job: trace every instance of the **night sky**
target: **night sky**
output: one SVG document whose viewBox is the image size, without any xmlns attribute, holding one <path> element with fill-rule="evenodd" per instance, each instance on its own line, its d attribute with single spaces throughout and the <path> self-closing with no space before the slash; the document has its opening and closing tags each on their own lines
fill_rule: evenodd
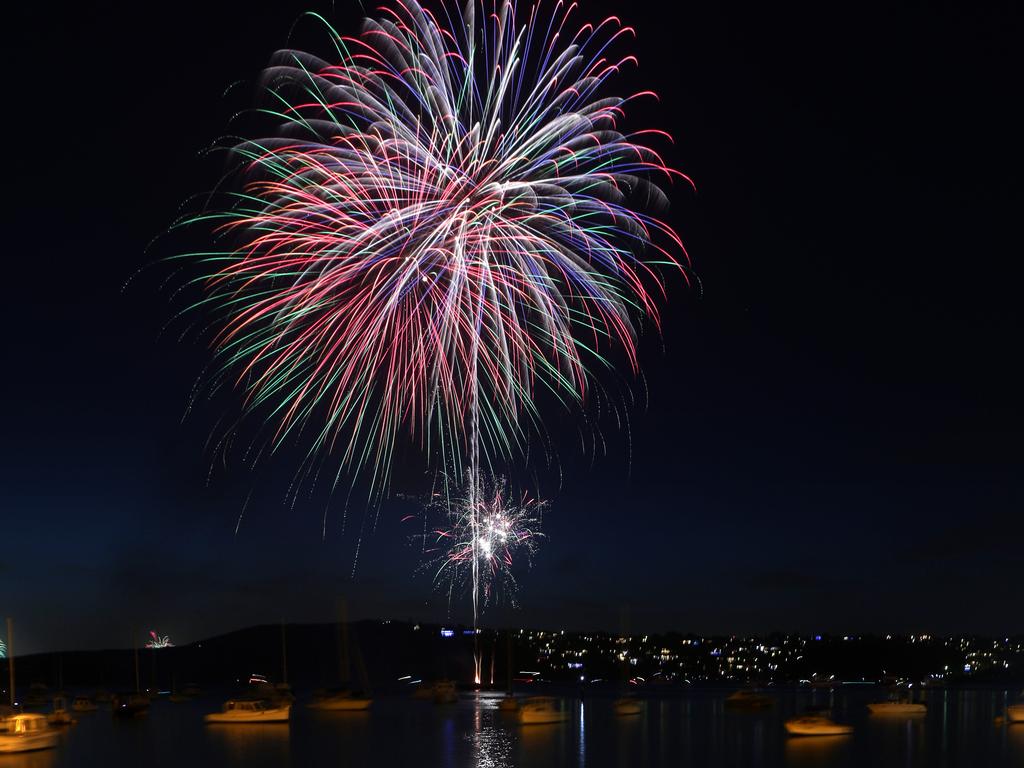
<svg viewBox="0 0 1024 768">
<path fill-rule="evenodd" d="M 668 159 L 696 179 L 697 193 L 675 185 L 668 220 L 682 233 L 701 283 L 699 291 L 673 282 L 661 336 L 648 332 L 628 434 L 607 428 L 607 450 L 582 452 L 570 419 L 552 414 L 563 479 L 537 476 L 553 505 L 533 570 L 521 575 L 520 608 L 489 611 L 485 624 L 645 630 L 1024 633 L 1020 596 L 1024 498 L 1021 335 L 1021 15 L 1008 4 L 991 11 L 920 2 L 779 7 L 776 3 L 731 4 L 643 2 L 616 4 L 586 1 L 584 16 L 615 12 L 639 30 L 640 83 L 659 91 L 663 102 L 642 117 L 676 136 Z M 253 106 L 255 78 L 304 9 L 319 9 L 345 31 L 357 31 L 358 7 L 279 2 L 259 13 L 250 2 L 160 4 L 134 11 L 84 3 L 63 8 L 41 3 L 5 23 L 5 346 L 0 613 L 16 617 L 21 652 L 128 644 L 132 626 L 158 629 L 179 643 L 259 622 L 332 620 L 338 596 L 347 596 L 352 616 L 445 621 L 449 604 L 416 569 L 415 527 L 400 521 L 417 507 L 398 497 L 383 505 L 374 531 L 358 499 L 331 507 L 323 540 L 324 495 L 283 502 L 296 457 L 285 451 L 253 475 L 236 462 L 222 466 L 205 444 L 230 394 L 184 415 L 193 383 L 210 356 L 202 338 L 174 323 L 173 270 L 157 262 L 183 245 L 161 236 L 188 197 L 211 189 L 223 168 L 200 151 L 230 130 L 232 113 Z M 428 480 L 411 464 L 396 471 L 411 493 L 422 492 Z M 236 536 L 239 513 L 249 491 L 253 496 Z M 451 614 L 465 619 L 465 600 Z"/>
</svg>

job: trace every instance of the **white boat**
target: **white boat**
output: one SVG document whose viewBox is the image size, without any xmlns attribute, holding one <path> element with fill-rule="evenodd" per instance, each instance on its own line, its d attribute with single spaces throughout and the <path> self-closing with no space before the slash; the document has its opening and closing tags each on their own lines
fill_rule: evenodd
<svg viewBox="0 0 1024 768">
<path fill-rule="evenodd" d="M 758 692 L 752 689 L 743 689 L 734 692 L 725 699 L 725 707 L 733 709 L 762 709 L 772 706 L 774 702 L 772 698 L 764 694 Z"/>
<path fill-rule="evenodd" d="M 27 714 L 23 713 L 12 716 L 6 719 L 6 731 L 0 733 L 0 753 L 10 753 L 25 752 L 55 748 L 58 741 L 56 732 L 49 725 L 45 716 L 38 714 Z"/>
<path fill-rule="evenodd" d="M 1019 723 L 1024 722 L 1024 704 L 1017 704 L 1007 706 L 1007 720 L 1012 723 Z"/>
<path fill-rule="evenodd" d="M 643 703 L 639 700 L 629 697 L 624 697 L 615 701 L 613 706 L 614 712 L 617 716 L 632 716 L 641 714 L 643 709 Z"/>
<path fill-rule="evenodd" d="M 792 718 L 785 722 L 785 729 L 789 734 L 797 736 L 832 736 L 849 734 L 853 732 L 853 726 L 836 723 L 831 718 L 821 715 L 805 715 Z"/>
<path fill-rule="evenodd" d="M 342 691 L 325 695 L 308 704 L 310 708 L 328 711 L 364 711 L 369 709 L 373 703 L 370 697 L 355 696 L 349 691 Z"/>
<path fill-rule="evenodd" d="M 441 680 L 434 683 L 432 691 L 434 702 L 438 704 L 448 704 L 457 702 L 457 690 L 454 682 L 450 680 Z"/>
<path fill-rule="evenodd" d="M 289 722 L 291 704 L 270 707 L 264 701 L 256 700 L 230 700 L 225 703 L 221 712 L 208 714 L 203 719 L 208 723 L 264 723 Z"/>
<path fill-rule="evenodd" d="M 95 712 L 98 708 L 96 704 L 88 697 L 78 696 L 73 699 L 71 707 L 73 711 L 81 713 Z"/>
<path fill-rule="evenodd" d="M 927 706 L 922 703 L 918 703 L 907 701 L 889 701 L 872 703 L 867 705 L 870 712 L 876 715 L 918 715 L 927 713 Z"/>
<path fill-rule="evenodd" d="M 520 724 L 544 724 L 565 722 L 568 718 L 568 713 L 562 701 L 553 697 L 530 697 L 521 702 L 518 714 L 518 720 Z"/>
</svg>

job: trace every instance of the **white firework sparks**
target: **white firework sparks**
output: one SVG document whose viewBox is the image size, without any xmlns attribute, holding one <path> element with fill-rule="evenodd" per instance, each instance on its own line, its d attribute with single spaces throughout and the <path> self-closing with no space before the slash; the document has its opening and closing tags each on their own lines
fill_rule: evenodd
<svg viewBox="0 0 1024 768">
<path fill-rule="evenodd" d="M 514 605 L 518 586 L 513 570 L 531 567 L 533 557 L 543 535 L 540 530 L 549 502 L 523 494 L 517 499 L 513 498 L 504 477 L 481 481 L 476 491 L 467 485 L 458 495 L 450 496 L 443 493 L 434 493 L 426 504 L 424 512 L 427 518 L 439 513 L 444 521 L 444 525 L 423 534 L 424 551 L 430 559 L 424 567 L 434 570 L 435 583 L 447 586 L 450 596 L 460 589 L 478 589 L 484 606 L 506 599 Z"/>
</svg>

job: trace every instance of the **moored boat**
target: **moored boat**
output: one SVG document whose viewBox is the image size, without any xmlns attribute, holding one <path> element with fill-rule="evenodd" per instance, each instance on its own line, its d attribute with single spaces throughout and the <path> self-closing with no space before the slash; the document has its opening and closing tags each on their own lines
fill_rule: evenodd
<svg viewBox="0 0 1024 768">
<path fill-rule="evenodd" d="M 280 706 L 270 706 L 263 700 L 228 700 L 224 705 L 221 712 L 207 714 L 204 718 L 205 723 L 284 723 L 289 721 L 291 705 L 287 704 Z"/>
<path fill-rule="evenodd" d="M 788 733 L 795 736 L 832 736 L 849 734 L 853 732 L 853 726 L 837 723 L 827 716 L 821 715 L 804 715 L 791 718 L 785 722 L 785 728 Z"/>
<path fill-rule="evenodd" d="M 16 753 L 50 749 L 57 746 L 58 740 L 56 732 L 50 727 L 45 716 L 32 713 L 20 713 L 5 719 L 6 729 L 0 733 L 0 753 Z"/>
<path fill-rule="evenodd" d="M 530 697 L 521 702 L 518 714 L 518 720 L 520 724 L 548 724 L 565 722 L 568 718 L 568 713 L 562 701 L 553 697 Z"/>
</svg>

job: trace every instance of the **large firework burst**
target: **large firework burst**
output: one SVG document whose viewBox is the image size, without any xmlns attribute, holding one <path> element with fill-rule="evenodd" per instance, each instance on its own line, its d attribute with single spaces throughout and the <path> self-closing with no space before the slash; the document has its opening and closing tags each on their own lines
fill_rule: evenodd
<svg viewBox="0 0 1024 768">
<path fill-rule="evenodd" d="M 329 31 L 337 54 L 329 61 L 295 49 L 277 52 L 263 80 L 277 134 L 233 146 L 244 182 L 228 207 L 188 219 L 214 223 L 222 249 L 186 255 L 204 265 L 202 307 L 213 312 L 219 368 L 245 393 L 245 407 L 261 412 L 276 444 L 304 430 L 311 457 L 331 453 L 354 475 L 365 474 L 377 490 L 386 486 L 399 436 L 409 434 L 443 470 L 457 474 L 468 465 L 473 489 L 481 462 L 513 458 L 540 427 L 538 393 L 549 392 L 569 408 L 584 402 L 594 366 L 608 365 L 608 352 L 617 348 L 635 369 L 636 321 L 645 316 L 657 324 L 662 265 L 677 268 L 686 254 L 673 228 L 645 212 L 661 207 L 665 196 L 647 177 L 682 178 L 648 144 L 668 137 L 660 131 L 622 129 L 626 106 L 653 93 L 602 95 L 607 80 L 636 58 L 612 54 L 633 31 L 613 16 L 598 24 L 574 22 L 578 5 L 469 0 L 463 11 L 439 17 L 413 0 L 399 0 L 368 21 L 356 39 Z"/>
</svg>

